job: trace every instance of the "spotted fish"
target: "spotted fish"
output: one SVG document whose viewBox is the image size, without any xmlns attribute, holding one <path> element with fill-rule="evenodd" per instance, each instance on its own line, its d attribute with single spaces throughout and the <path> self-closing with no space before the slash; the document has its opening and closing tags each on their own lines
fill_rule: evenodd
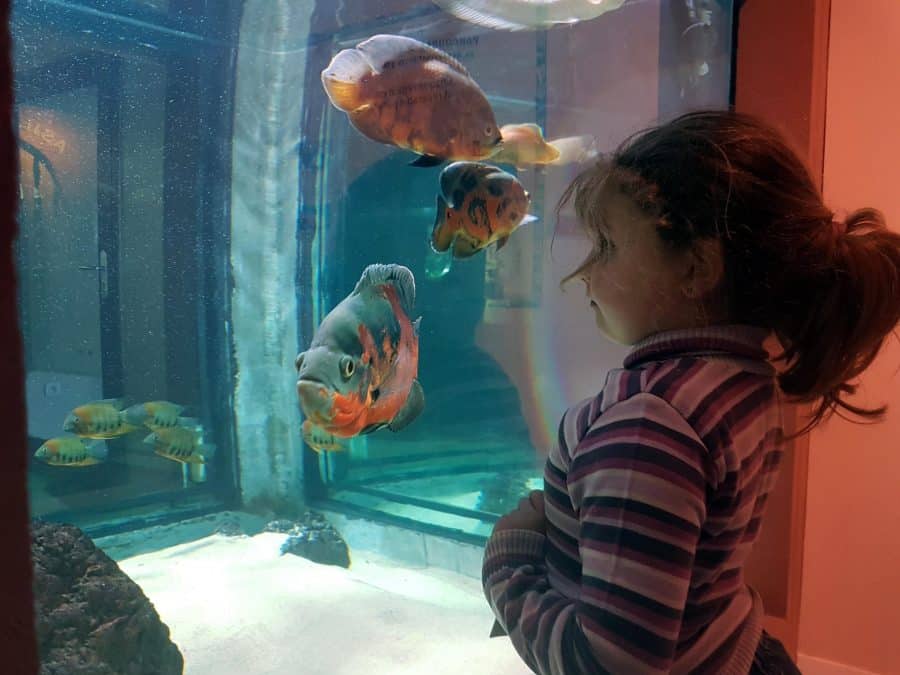
<svg viewBox="0 0 900 675">
<path fill-rule="evenodd" d="M 378 142 L 413 151 L 421 155 L 413 164 L 419 166 L 433 166 L 446 160 L 481 159 L 489 156 L 497 149 L 501 136 L 490 103 L 464 66 L 444 52 L 409 37 L 382 34 L 374 36 L 358 44 L 355 48 L 341 50 L 321 73 L 324 88 L 334 106 L 347 113 L 350 121 L 362 134 Z"/>
<path fill-rule="evenodd" d="M 440 178 L 440 193 L 437 197 L 436 217 L 432 234 L 432 247 L 439 252 L 451 250 L 456 258 L 469 257 L 496 242 L 499 250 L 505 245 L 513 231 L 523 224 L 536 220 L 535 216 L 528 214 L 530 195 L 516 178 L 494 166 L 477 162 L 456 162 L 447 166 L 442 172 Z"/>
</svg>

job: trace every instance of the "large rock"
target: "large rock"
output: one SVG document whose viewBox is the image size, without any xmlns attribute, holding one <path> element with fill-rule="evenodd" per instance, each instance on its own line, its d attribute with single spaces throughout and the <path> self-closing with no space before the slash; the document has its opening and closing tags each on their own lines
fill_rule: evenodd
<svg viewBox="0 0 900 675">
<path fill-rule="evenodd" d="M 285 533 L 289 535 L 281 547 L 282 555 L 289 553 L 303 557 L 317 563 L 340 566 L 346 568 L 350 566 L 349 548 L 340 535 L 321 514 L 306 509 L 299 521 L 281 520 L 273 520 L 264 527 L 264 531 Z"/>
<path fill-rule="evenodd" d="M 41 663 L 41 675 L 180 675 L 183 671 L 183 657 L 169 637 L 169 630 L 139 587 L 77 527 L 37 521 L 32 522 L 32 546 L 36 619 Z"/>
</svg>

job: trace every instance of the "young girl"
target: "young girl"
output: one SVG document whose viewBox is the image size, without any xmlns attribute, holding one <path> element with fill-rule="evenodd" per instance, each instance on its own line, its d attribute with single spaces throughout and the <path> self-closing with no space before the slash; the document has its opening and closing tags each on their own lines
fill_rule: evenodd
<svg viewBox="0 0 900 675">
<path fill-rule="evenodd" d="M 575 210 L 593 245 L 582 265 L 564 280 L 582 280 L 600 332 L 616 342 L 633 346 L 621 369 L 610 371 L 600 394 L 570 408 L 559 423 L 558 440 L 546 463 L 543 492 L 534 492 L 496 524 L 485 553 L 482 582 L 493 611 L 521 656 L 535 672 L 554 675 L 668 673 L 799 673 L 778 642 L 763 633 L 761 598 L 743 581 L 743 566 L 756 538 L 783 451 L 782 409 L 785 399 L 814 405 L 807 430 L 835 412 L 876 419 L 885 409 L 867 410 L 848 402 L 852 381 L 869 365 L 900 318 L 900 234 L 889 232 L 879 211 L 864 208 L 839 221 L 825 205 L 801 161 L 772 129 L 749 117 L 731 112 L 698 112 L 639 134 L 574 181 L 560 203 L 574 199 Z M 784 352 L 771 364 L 762 343 L 773 334 Z"/>
</svg>

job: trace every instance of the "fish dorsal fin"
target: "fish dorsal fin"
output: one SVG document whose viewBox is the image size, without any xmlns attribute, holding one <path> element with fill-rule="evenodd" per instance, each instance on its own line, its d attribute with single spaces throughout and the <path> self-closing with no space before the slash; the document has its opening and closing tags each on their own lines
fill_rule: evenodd
<svg viewBox="0 0 900 675">
<path fill-rule="evenodd" d="M 413 274 L 408 268 L 397 264 L 373 264 L 366 267 L 355 287 L 353 292 L 357 294 L 366 289 L 386 284 L 392 284 L 397 291 L 401 306 L 405 313 L 410 316 L 415 303 L 415 283 Z"/>
<path fill-rule="evenodd" d="M 377 34 L 358 44 L 356 48 L 377 72 L 383 72 L 387 63 L 400 61 L 410 63 L 421 62 L 432 59 L 446 64 L 455 71 L 467 77 L 471 77 L 465 67 L 458 61 L 446 53 L 425 43 L 405 36 L 386 34 Z"/>
<path fill-rule="evenodd" d="M 124 398 L 110 398 L 108 399 L 103 399 L 90 402 L 88 405 L 109 405 L 113 407 L 117 410 L 121 410 L 124 404 Z"/>
<path fill-rule="evenodd" d="M 534 123 L 517 123 L 519 124 L 506 125 L 506 126 L 529 131 L 534 134 L 543 141 L 544 136 L 542 128 L 538 124 Z M 502 134 L 502 127 L 501 129 L 501 136 Z"/>
</svg>

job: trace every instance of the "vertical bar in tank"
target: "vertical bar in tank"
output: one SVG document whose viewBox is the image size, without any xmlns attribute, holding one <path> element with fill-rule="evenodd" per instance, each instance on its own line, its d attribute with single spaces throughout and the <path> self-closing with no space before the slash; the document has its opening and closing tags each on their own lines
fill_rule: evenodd
<svg viewBox="0 0 900 675">
<path fill-rule="evenodd" d="M 100 320 L 100 343 L 103 392 L 105 396 L 121 396 L 124 376 L 123 370 L 119 294 L 119 239 L 122 175 L 122 164 L 120 122 L 121 62 L 116 57 L 98 62 L 97 137 L 97 219 Z"/>
</svg>

